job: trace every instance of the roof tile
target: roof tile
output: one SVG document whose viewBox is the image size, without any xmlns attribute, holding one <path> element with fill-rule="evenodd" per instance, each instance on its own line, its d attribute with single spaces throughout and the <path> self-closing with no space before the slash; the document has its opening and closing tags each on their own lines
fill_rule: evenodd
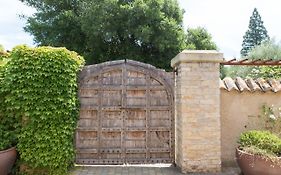
<svg viewBox="0 0 281 175">
<path fill-rule="evenodd" d="M 228 91 L 236 90 L 239 91 L 239 89 L 236 85 L 233 79 L 229 77 L 227 77 L 223 79 L 224 82 Z"/>
<path fill-rule="evenodd" d="M 268 91 L 277 92 L 281 91 L 281 82 L 277 80 L 273 79 L 266 80 L 262 78 L 257 78 L 259 79 L 254 80 L 250 78 L 245 80 L 240 77 L 238 77 L 233 80 L 232 78 L 228 77 L 227 77 L 222 80 L 220 80 L 220 89 L 223 89 L 229 91 L 235 90 L 239 92 L 243 92 L 248 91 L 252 92 L 261 91 L 266 92 Z"/>
<path fill-rule="evenodd" d="M 236 84 L 240 91 L 245 91 L 243 90 L 251 91 L 249 87 L 248 87 L 246 83 L 241 77 L 237 77 L 235 80 Z"/>
<path fill-rule="evenodd" d="M 262 91 L 262 90 L 258 84 L 256 84 L 256 82 L 251 78 L 249 79 L 247 79 L 246 82 L 248 86 L 252 92 L 258 91 Z"/>
<path fill-rule="evenodd" d="M 271 87 L 273 92 L 277 92 L 281 90 L 281 86 L 280 82 L 274 79 L 269 79 L 268 82 Z"/>
<path fill-rule="evenodd" d="M 258 78 L 256 81 L 257 83 L 261 88 L 264 92 L 272 90 L 270 85 L 266 82 L 266 80 L 262 78 Z"/>
</svg>

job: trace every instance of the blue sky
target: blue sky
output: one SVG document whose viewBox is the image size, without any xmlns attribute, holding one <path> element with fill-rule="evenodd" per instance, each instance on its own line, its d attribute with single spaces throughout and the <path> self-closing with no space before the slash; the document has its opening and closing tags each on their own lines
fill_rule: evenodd
<svg viewBox="0 0 281 175">
<path fill-rule="evenodd" d="M 277 0 L 201 0 L 179 0 L 180 6 L 185 10 L 184 23 L 185 28 L 201 26 L 206 28 L 212 35 L 214 40 L 222 53 L 224 53 L 225 57 L 229 59 L 235 57 L 239 57 L 243 37 L 248 27 L 249 19 L 255 6 L 261 15 L 262 19 L 270 37 L 275 37 L 276 41 L 281 41 L 281 9 L 280 11 L 281 2 Z M 0 0 L 0 43 L 3 44 L 6 49 L 12 49 L 15 45 L 24 44 L 33 45 L 32 36 L 22 30 L 25 24 L 25 20 L 19 18 L 19 14 L 30 15 L 34 14 L 34 9 L 27 7 L 18 0 Z"/>
</svg>

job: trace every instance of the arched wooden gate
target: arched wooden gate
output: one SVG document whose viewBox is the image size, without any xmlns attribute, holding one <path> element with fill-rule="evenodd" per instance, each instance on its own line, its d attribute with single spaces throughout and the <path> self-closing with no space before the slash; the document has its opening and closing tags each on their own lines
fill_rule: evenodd
<svg viewBox="0 0 281 175">
<path fill-rule="evenodd" d="M 134 164 L 141 163 L 170 163 L 174 162 L 174 113 L 173 75 L 150 65 L 130 60 L 120 60 L 85 67 L 81 73 L 79 85 L 79 94 L 81 106 L 80 117 L 76 134 L 76 163 L 81 164 L 119 164 L 130 163 Z"/>
</svg>

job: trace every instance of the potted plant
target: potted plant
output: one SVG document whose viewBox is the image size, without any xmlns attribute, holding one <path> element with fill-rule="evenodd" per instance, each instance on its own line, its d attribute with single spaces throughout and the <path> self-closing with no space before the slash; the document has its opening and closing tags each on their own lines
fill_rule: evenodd
<svg viewBox="0 0 281 175">
<path fill-rule="evenodd" d="M 241 170 L 244 175 L 281 175 L 281 139 L 277 135 L 272 133 L 268 131 L 257 131 L 253 130 L 242 133 L 238 141 L 239 145 L 236 151 L 236 156 L 237 162 Z"/>
<path fill-rule="evenodd" d="M 6 175 L 11 172 L 11 170 L 16 160 L 17 154 L 15 144 L 15 135 L 13 131 L 11 131 L 7 130 L 7 126 L 1 125 L 0 123 L 0 175 Z"/>
<path fill-rule="evenodd" d="M 251 123 L 257 123 L 249 128 L 256 128 L 258 127 L 264 129 L 260 131 L 253 130 L 242 133 L 240 137 L 238 142 L 239 146 L 236 150 L 236 157 L 238 164 L 244 175 L 281 175 L 281 138 L 281 108 L 273 105 L 269 106 L 265 104 L 262 107 L 262 114 L 258 116 L 257 121 Z"/>
</svg>

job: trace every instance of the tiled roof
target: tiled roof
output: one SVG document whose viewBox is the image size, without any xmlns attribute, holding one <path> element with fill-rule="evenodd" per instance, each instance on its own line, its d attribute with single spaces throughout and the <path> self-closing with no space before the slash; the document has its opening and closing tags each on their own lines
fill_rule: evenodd
<svg viewBox="0 0 281 175">
<path fill-rule="evenodd" d="M 281 85 L 280 81 L 273 79 L 266 80 L 262 78 L 259 78 L 255 80 L 251 79 L 247 79 L 245 80 L 239 77 L 233 79 L 229 77 L 227 77 L 222 80 L 220 80 L 220 89 L 224 89 L 228 91 L 233 91 L 233 90 L 237 91 L 242 92 L 246 91 L 251 92 L 259 91 L 264 92 L 270 91 L 275 92 L 281 91 Z"/>
</svg>

